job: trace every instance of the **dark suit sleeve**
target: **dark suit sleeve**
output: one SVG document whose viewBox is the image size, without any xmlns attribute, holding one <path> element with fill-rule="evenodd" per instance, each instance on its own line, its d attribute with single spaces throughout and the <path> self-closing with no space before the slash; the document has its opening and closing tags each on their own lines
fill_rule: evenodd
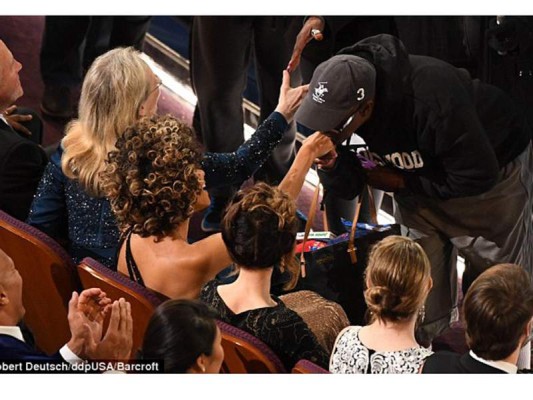
<svg viewBox="0 0 533 400">
<path fill-rule="evenodd" d="M 8 213 L 18 219 L 23 221 L 27 218 L 31 203 L 40 179 L 43 173 L 47 161 L 45 153 L 40 147 L 29 141 L 24 140 L 17 143 L 12 148 L 7 154 L 3 164 L 3 168 L 1 182 L 1 188 L 2 192 L 0 198 L 1 208 Z"/>
</svg>

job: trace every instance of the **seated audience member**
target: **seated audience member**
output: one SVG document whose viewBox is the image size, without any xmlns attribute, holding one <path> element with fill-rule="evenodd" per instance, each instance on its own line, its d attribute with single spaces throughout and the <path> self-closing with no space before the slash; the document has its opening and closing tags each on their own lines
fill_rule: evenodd
<svg viewBox="0 0 533 400">
<path fill-rule="evenodd" d="M 116 144 L 117 151 L 109 153 L 109 165 L 102 178 L 105 182 L 103 186 L 124 237 L 118 256 L 118 271 L 129 276 L 133 280 L 169 298 L 198 299 L 202 286 L 232 262 L 220 234 L 213 235 L 191 244 L 187 239 L 190 219 L 194 211 L 208 206 L 209 200 L 205 187 L 204 172 L 202 168 L 200 151 L 191 129 L 184 123 L 170 116 L 154 116 L 141 119 L 121 136 Z M 294 164 L 293 172 L 286 175 L 286 189 L 298 193 L 303 183 L 305 173 L 316 156 L 333 145 L 325 135 L 318 133 L 305 141 L 300 157 Z"/>
<path fill-rule="evenodd" d="M 271 279 L 274 268 L 289 272 L 291 276 L 287 289 L 294 287 L 298 278 L 299 265 L 294 254 L 295 239 L 298 226 L 295 203 L 287 194 L 264 183 L 260 183 L 250 188 L 244 189 L 237 193 L 229 205 L 222 222 L 222 237 L 238 272 L 238 278 L 231 284 L 222 284 L 215 280 L 206 284 L 201 293 L 201 299 L 212 306 L 218 311 L 220 319 L 252 334 L 269 346 L 280 358 L 288 371 L 301 359 L 306 359 L 327 368 L 328 355 L 308 326 L 297 313 L 285 306 L 282 300 L 271 294 Z"/>
<path fill-rule="evenodd" d="M 19 76 L 22 65 L 18 62 L 2 40 L 0 40 L 0 209 L 18 219 L 24 221 L 27 217 L 34 194 L 47 162 L 47 156 L 39 145 L 41 132 L 30 131 L 25 128 L 22 123 L 30 118 L 26 115 L 14 115 L 16 109 L 13 105 L 23 94 Z M 42 125 L 39 120 L 34 119 L 34 125 L 40 131 L 42 130 Z M 27 137 L 30 132 L 34 140 Z M 17 133 L 16 130 L 21 130 L 22 134 Z"/>
<path fill-rule="evenodd" d="M 119 231 L 109 203 L 102 192 L 100 172 L 104 170 L 107 154 L 115 149 L 116 140 L 141 117 L 156 114 L 161 82 L 141 57 L 139 52 L 131 48 L 119 48 L 108 52 L 96 59 L 87 72 L 83 83 L 79 105 L 79 118 L 69 125 L 61 146 L 52 157 L 43 177 L 32 205 L 28 223 L 36 227 L 59 241 L 68 241 L 68 250 L 76 263 L 89 256 L 110 267 L 115 267 L 117 247 L 119 242 Z M 307 90 L 307 85 L 290 89 L 288 73 L 286 73 L 277 110 L 260 125 L 254 135 L 234 153 L 206 154 L 202 162 L 206 175 L 206 187 L 212 187 L 230 182 L 240 184 L 267 160 L 275 146 L 280 142 L 296 109 Z"/>
<path fill-rule="evenodd" d="M 366 289 L 364 294 L 370 317 L 370 324 L 365 326 L 350 326 L 339 334 L 331 357 L 329 370 L 333 373 L 418 373 L 424 361 L 432 352 L 418 344 L 415 338 L 415 328 L 419 319 L 423 319 L 425 301 L 432 286 L 429 260 L 421 247 L 411 239 L 399 236 L 390 236 L 377 243 L 371 250 L 366 271 Z"/>
<path fill-rule="evenodd" d="M 518 265 L 510 264 L 501 264 L 489 268 L 473 281 L 464 298 L 463 305 L 467 344 L 470 349 L 468 353 L 461 355 L 449 352 L 438 352 L 429 357 L 425 362 L 422 373 L 516 373 L 519 354 L 531 337 L 533 322 L 533 289 L 530 283 L 530 277 L 526 271 Z"/>
<path fill-rule="evenodd" d="M 59 363 L 63 362 L 74 363 L 81 362 L 85 359 L 102 360 L 129 360 L 132 343 L 132 322 L 130 304 L 122 299 L 111 304 L 111 300 L 99 289 L 95 288 L 83 290 L 79 295 L 75 291 L 69 303 L 68 318 L 72 336 L 68 343 L 60 349 L 58 353 L 50 356 L 42 353 L 25 343 L 21 330 L 17 325 L 24 317 L 25 311 L 22 299 L 22 279 L 10 257 L 0 249 L 0 360 L 7 362 L 25 361 Z M 106 334 L 102 337 L 103 321 L 106 313 L 111 310 L 110 322 Z M 43 301 L 43 308 L 47 303 Z"/>
<path fill-rule="evenodd" d="M 151 318 L 145 332 L 142 348 L 139 352 L 138 358 L 148 361 L 163 361 L 163 373 L 219 373 L 224 357 L 224 351 L 221 344 L 221 333 L 216 323 L 216 312 L 204 303 L 196 300 L 168 300 L 157 308 Z"/>
</svg>

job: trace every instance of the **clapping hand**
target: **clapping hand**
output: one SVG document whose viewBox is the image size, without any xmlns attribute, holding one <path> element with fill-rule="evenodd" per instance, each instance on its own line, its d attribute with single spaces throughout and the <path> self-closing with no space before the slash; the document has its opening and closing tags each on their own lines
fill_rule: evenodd
<svg viewBox="0 0 533 400">
<path fill-rule="evenodd" d="M 95 288 L 83 290 L 80 294 L 73 292 L 69 303 L 68 320 L 71 333 L 71 339 L 68 344 L 69 349 L 81 358 L 85 358 L 85 347 L 89 336 L 94 335 L 96 336 L 101 335 L 104 317 L 109 309 L 111 301 L 101 289 Z"/>
<path fill-rule="evenodd" d="M 121 297 L 118 301 L 114 301 L 111 307 L 111 314 L 108 328 L 103 338 L 99 338 L 95 331 L 89 336 L 85 346 L 85 351 L 89 359 L 98 360 L 126 361 L 130 358 L 133 342 L 132 336 L 133 330 L 133 323 L 131 313 L 131 304 Z"/>
</svg>

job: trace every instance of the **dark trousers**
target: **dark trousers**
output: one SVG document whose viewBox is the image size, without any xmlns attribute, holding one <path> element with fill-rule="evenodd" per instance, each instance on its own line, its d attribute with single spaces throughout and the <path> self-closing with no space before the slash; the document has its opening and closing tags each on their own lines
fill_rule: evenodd
<svg viewBox="0 0 533 400">
<path fill-rule="evenodd" d="M 191 75 L 192 83 L 198 99 L 195 122 L 195 129 L 200 135 L 208 152 L 234 152 L 244 140 L 242 99 L 247 81 L 247 72 L 251 53 L 255 55 L 256 68 L 260 97 L 260 123 L 276 108 L 283 71 L 286 67 L 290 58 L 295 38 L 302 21 L 301 17 L 212 17 L 202 16 L 193 18 L 191 45 Z M 273 183 L 279 182 L 288 170 L 294 157 L 294 146 L 295 132 L 293 127 L 285 136 L 262 171 L 266 179 Z M 210 194 L 227 198 L 233 189 L 223 188 Z M 300 82 L 291 82 L 295 86 Z"/>
<path fill-rule="evenodd" d="M 141 50 L 144 37 L 147 31 L 151 16 L 46 16 L 45 21 L 45 26 L 40 56 L 41 62 L 41 73 L 44 83 L 48 85 L 77 86 L 82 81 L 83 73 L 98 56 L 113 48 L 123 46 L 133 46 Z"/>
</svg>

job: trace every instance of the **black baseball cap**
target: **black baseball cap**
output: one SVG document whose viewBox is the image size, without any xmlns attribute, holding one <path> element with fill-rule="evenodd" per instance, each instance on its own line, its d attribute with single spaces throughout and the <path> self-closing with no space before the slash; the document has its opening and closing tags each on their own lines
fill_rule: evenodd
<svg viewBox="0 0 533 400">
<path fill-rule="evenodd" d="M 329 131 L 337 128 L 350 116 L 350 112 L 356 110 L 357 106 L 366 100 L 374 98 L 376 74 L 374 67 L 370 62 L 360 57 L 352 55 L 336 55 L 320 64 L 315 70 L 309 85 L 309 91 L 295 115 L 295 120 L 301 125 L 314 131 Z"/>
</svg>

